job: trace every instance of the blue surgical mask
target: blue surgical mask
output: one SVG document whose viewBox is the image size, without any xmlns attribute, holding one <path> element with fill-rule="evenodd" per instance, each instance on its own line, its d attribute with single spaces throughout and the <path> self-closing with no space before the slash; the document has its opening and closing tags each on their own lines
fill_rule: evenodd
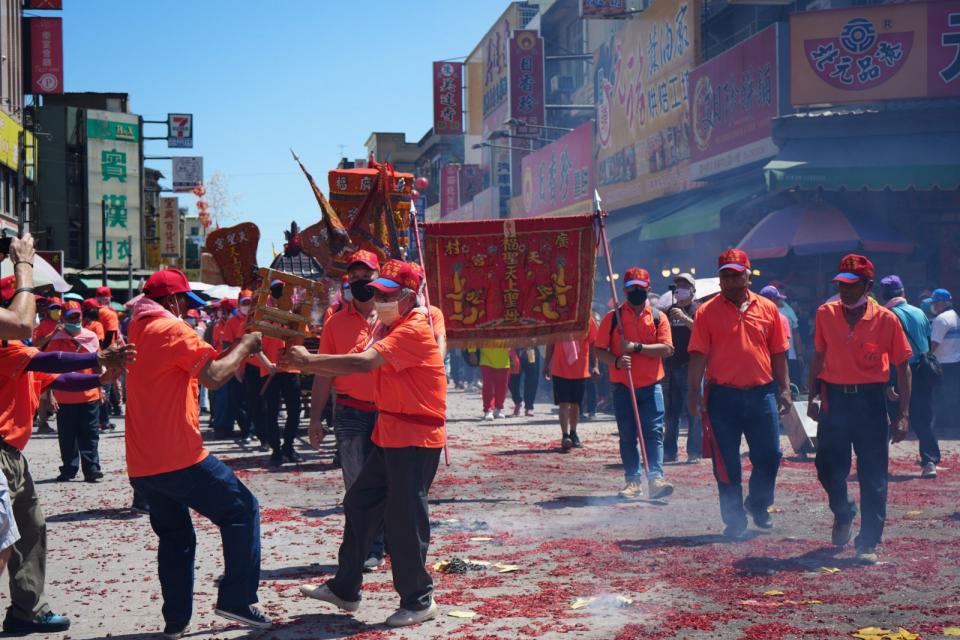
<svg viewBox="0 0 960 640">
<path fill-rule="evenodd" d="M 65 323 L 64 328 L 66 332 L 72 335 L 76 335 L 80 333 L 82 329 L 81 323 Z"/>
</svg>

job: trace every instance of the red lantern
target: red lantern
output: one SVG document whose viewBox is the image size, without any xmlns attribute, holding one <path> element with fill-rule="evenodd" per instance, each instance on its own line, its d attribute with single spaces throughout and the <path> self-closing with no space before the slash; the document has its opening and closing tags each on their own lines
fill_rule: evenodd
<svg viewBox="0 0 960 640">
<path fill-rule="evenodd" d="M 206 194 L 206 190 L 204 186 L 202 185 L 197 185 L 192 191 L 192 193 L 198 197 L 202 197 Z"/>
<path fill-rule="evenodd" d="M 420 197 L 420 193 L 417 189 L 413 189 L 412 191 L 411 189 L 411 198 L 415 200 L 419 198 Z"/>
<path fill-rule="evenodd" d="M 417 189 L 422 190 L 426 189 L 429 185 L 429 180 L 425 177 L 422 176 L 415 179 L 415 185 Z"/>
</svg>

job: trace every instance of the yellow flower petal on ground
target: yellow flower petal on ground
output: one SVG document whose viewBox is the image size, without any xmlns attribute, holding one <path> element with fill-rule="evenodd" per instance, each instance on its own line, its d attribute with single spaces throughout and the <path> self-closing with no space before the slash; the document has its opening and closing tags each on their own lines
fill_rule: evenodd
<svg viewBox="0 0 960 640">
<path fill-rule="evenodd" d="M 469 541 L 479 542 L 490 541 L 491 541 L 495 538 L 489 537 L 473 537 L 468 539 L 470 540 Z"/>
<path fill-rule="evenodd" d="M 920 515 L 924 512 L 919 510 L 915 510 L 913 511 L 909 511 L 905 513 L 905 515 L 910 516 L 916 516 Z"/>
<path fill-rule="evenodd" d="M 920 637 L 919 634 L 913 633 L 899 626 L 898 632 L 895 636 L 891 636 L 892 639 L 901 640 L 916 640 Z"/>
<path fill-rule="evenodd" d="M 768 597 L 772 597 L 785 596 L 784 592 L 777 590 L 770 590 L 763 592 L 762 596 L 763 595 Z"/>
<path fill-rule="evenodd" d="M 469 611 L 456 610 L 454 611 L 450 611 L 447 615 L 451 617 L 468 619 L 473 618 L 477 615 L 475 612 Z"/>
<path fill-rule="evenodd" d="M 585 608 L 594 602 L 598 598 L 594 597 L 579 597 L 571 604 L 570 608 L 575 610 Z"/>
<path fill-rule="evenodd" d="M 950 626 L 948 627 L 944 627 L 942 632 L 944 636 L 953 637 L 960 637 L 960 627 L 954 626 Z"/>
<path fill-rule="evenodd" d="M 820 573 L 831 575 L 841 572 L 841 569 L 834 567 L 829 567 L 823 566 L 819 568 Z"/>
<path fill-rule="evenodd" d="M 891 633 L 889 629 L 885 629 L 877 627 L 865 627 L 858 630 L 850 635 L 861 640 L 882 640 Z"/>
<path fill-rule="evenodd" d="M 522 568 L 517 565 L 513 565 L 501 563 L 497 563 L 492 566 L 497 570 L 498 573 L 508 573 L 518 571 Z"/>
</svg>

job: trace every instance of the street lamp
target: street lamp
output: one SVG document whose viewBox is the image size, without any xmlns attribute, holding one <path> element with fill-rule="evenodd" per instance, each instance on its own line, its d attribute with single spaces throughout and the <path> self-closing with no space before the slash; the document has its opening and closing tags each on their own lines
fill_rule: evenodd
<svg viewBox="0 0 960 640">
<path fill-rule="evenodd" d="M 502 145 L 498 145 L 492 144 L 488 142 L 480 142 L 472 145 L 472 149 L 480 149 L 486 147 L 490 148 L 501 149 L 520 152 L 529 153 L 531 149 L 520 148 L 511 146 Z"/>
<path fill-rule="evenodd" d="M 553 130 L 567 132 L 571 132 L 575 129 L 571 128 L 531 124 L 516 118 L 510 118 L 503 122 L 505 126 L 522 126 L 546 130 Z"/>
</svg>

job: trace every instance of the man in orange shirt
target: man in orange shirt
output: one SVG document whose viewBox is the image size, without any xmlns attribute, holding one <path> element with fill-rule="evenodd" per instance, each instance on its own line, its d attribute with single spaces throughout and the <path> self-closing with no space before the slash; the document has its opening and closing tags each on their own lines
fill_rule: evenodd
<svg viewBox="0 0 960 640">
<path fill-rule="evenodd" d="M 98 310 L 98 319 L 104 330 L 104 348 L 109 346 L 119 339 L 123 340 L 120 334 L 120 321 L 118 313 L 111 307 L 112 297 L 111 289 L 106 286 L 100 286 L 95 292 L 97 302 L 100 306 Z M 103 392 L 103 404 L 109 408 L 109 416 L 120 417 L 122 413 L 120 403 L 120 395 L 115 385 L 111 384 L 104 387 Z"/>
<path fill-rule="evenodd" d="M 725 536 L 737 540 L 746 536 L 748 510 L 758 528 L 770 529 L 773 525 L 768 509 L 774 502 L 775 483 L 781 458 L 778 411 L 785 414 L 792 406 L 787 362 L 788 338 L 777 307 L 773 302 L 750 291 L 751 265 L 746 253 L 738 249 L 729 249 L 720 255 L 718 263 L 722 293 L 699 307 L 689 345 L 688 400 L 690 415 L 704 415 L 704 446 L 711 449 Z M 752 465 L 748 497 L 744 501 L 741 482 L 740 442 L 745 435 Z M 703 391 L 704 371 L 707 379 L 707 392 Z"/>
<path fill-rule="evenodd" d="M 263 342 L 263 354 L 272 372 L 268 375 L 265 394 L 265 420 L 266 438 L 272 450 L 270 463 L 275 466 L 280 466 L 285 461 L 297 463 L 302 460 L 293 447 L 301 417 L 300 377 L 299 370 L 276 367 L 284 344 L 283 340 L 264 335 Z M 273 280 L 270 289 L 272 298 L 277 300 L 282 297 L 284 284 L 282 280 Z M 286 406 L 286 419 L 281 440 L 281 433 L 279 425 L 279 414 L 281 398 Z"/>
<path fill-rule="evenodd" d="M 192 614 L 196 540 L 190 509 L 211 520 L 221 531 L 225 569 L 219 587 L 215 614 L 255 628 L 269 628 L 272 622 L 256 607 L 260 568 L 259 502 L 227 466 L 205 450 L 199 426 L 198 383 L 215 390 L 227 382 L 247 357 L 260 351 L 262 335 L 253 332 L 239 337 L 233 350 L 215 361 L 216 351 L 180 318 L 190 308 L 204 303 L 192 293 L 185 274 L 173 268 L 152 274 L 143 287 L 144 297 L 134 306 L 128 336 L 139 347 L 139 360 L 129 368 L 128 381 L 129 402 L 126 433 L 126 461 L 132 486 L 148 501 L 151 525 L 159 539 L 158 568 L 163 598 L 164 633 L 167 638 L 180 638 L 187 630 Z"/>
<path fill-rule="evenodd" d="M 438 610 L 433 598 L 433 582 L 425 566 L 430 534 L 427 498 L 445 441 L 446 379 L 443 361 L 424 308 L 417 305 L 416 294 L 423 280 L 408 264 L 393 259 L 381 267 L 380 277 L 368 285 L 375 290 L 376 311 L 386 334 L 362 352 L 343 355 L 310 354 L 302 347 L 291 348 L 280 361 L 301 370 L 329 376 L 339 376 L 357 372 L 373 372 L 374 397 L 378 412 L 373 438 L 374 448 L 344 499 L 346 521 L 336 577 L 321 586 L 307 585 L 300 588 L 304 595 L 331 603 L 346 611 L 356 611 L 360 606 L 363 567 L 371 540 L 382 524 L 389 533 L 394 585 L 400 596 L 400 608 L 385 621 L 388 626 L 397 627 L 415 624 L 437 617 Z"/>
<path fill-rule="evenodd" d="M 226 439 L 232 437 L 234 424 L 237 420 L 238 408 L 238 403 L 234 401 L 232 394 L 234 380 L 217 390 L 210 390 L 212 411 L 211 410 L 210 425 L 213 430 L 215 439 Z M 219 352 L 223 352 L 223 337 L 226 325 L 236 308 L 236 303 L 234 299 L 225 298 L 221 300 L 217 308 L 215 323 L 209 328 L 210 344 Z"/>
<path fill-rule="evenodd" d="M 56 481 L 61 482 L 72 480 L 81 468 L 86 482 L 96 482 L 103 477 L 100 465 L 98 450 L 99 435 L 98 430 L 101 395 L 101 388 L 82 391 L 53 390 L 53 394 L 59 406 L 57 417 L 58 439 L 62 463 Z M 99 342 L 95 334 L 81 326 L 81 306 L 72 300 L 66 304 L 62 326 L 55 333 L 44 351 L 49 352 L 80 353 L 96 353 L 99 349 Z M 80 373 L 94 373 L 90 368 Z"/>
<path fill-rule="evenodd" d="M 336 394 L 333 423 L 345 489 L 349 491 L 374 447 L 371 438 L 377 418 L 377 411 L 374 402 L 374 373 L 357 373 L 332 377 L 315 375 L 312 390 L 313 404 L 308 437 L 315 448 L 319 447 L 323 416 L 332 385 Z M 351 300 L 324 323 L 320 341 L 319 353 L 338 355 L 363 352 L 369 346 L 377 319 L 375 310 L 374 291 L 368 285 L 379 276 L 379 260 L 373 252 L 360 250 L 350 256 L 347 271 Z M 364 562 L 364 570 L 375 571 L 384 564 L 384 534 L 381 526 L 373 539 Z"/>
<path fill-rule="evenodd" d="M 878 560 L 876 549 L 881 540 L 885 522 L 890 432 L 884 391 L 890 380 L 890 366 L 896 366 L 899 412 L 894 426 L 893 443 L 903 440 L 908 432 L 911 391 L 910 345 L 900 322 L 895 314 L 867 297 L 875 276 L 874 266 L 865 256 L 850 254 L 842 259 L 834 281 L 838 283 L 839 300 L 821 305 L 816 314 L 815 353 L 811 364 L 809 417 L 818 420 L 816 464 L 819 480 L 826 491 L 834 518 L 832 543 L 840 548 L 849 541 L 857 507 L 846 491 L 851 462 L 851 447 L 857 456 L 857 475 L 862 504 L 861 530 L 855 541 L 858 561 L 874 565 Z M 813 401 L 819 397 L 822 402 L 822 409 Z"/>
<path fill-rule="evenodd" d="M 646 269 L 632 267 L 624 273 L 624 292 L 627 299 L 620 307 L 620 327 L 615 311 L 610 311 L 603 319 L 597 333 L 596 352 L 599 359 L 608 365 L 619 435 L 619 447 L 625 475 L 625 486 L 619 493 L 620 497 L 630 499 L 643 496 L 640 469 L 641 456 L 638 444 L 639 433 L 642 432 L 647 458 L 650 497 L 656 499 L 667 497 L 673 492 L 673 486 L 664 480 L 662 467 L 663 451 L 664 402 L 660 381 L 664 376 L 663 359 L 671 356 L 673 352 L 670 323 L 647 300 L 651 277 Z M 638 430 L 630 399 L 631 392 L 636 397 L 641 425 Z M 632 390 L 629 384 L 628 370 L 632 376 Z"/>
<path fill-rule="evenodd" d="M 559 408 L 559 419 L 562 433 L 561 448 L 565 453 L 575 447 L 582 447 L 577 431 L 579 416 L 587 381 L 591 375 L 599 376 L 599 367 L 594 346 L 597 336 L 597 326 L 591 316 L 587 335 L 580 341 L 573 340 L 547 345 L 544 367 L 544 380 L 552 380 L 554 399 Z"/>
<path fill-rule="evenodd" d="M 38 324 L 33 333 L 32 344 L 37 349 L 44 350 L 56 332 L 62 328 L 61 320 L 63 311 L 63 304 L 59 297 L 51 296 L 46 299 L 44 310 L 41 314 L 43 317 Z M 37 419 L 38 424 L 37 433 L 42 434 L 50 434 L 56 432 L 49 424 L 49 414 L 56 413 L 55 406 L 55 400 L 51 391 L 47 389 L 41 396 Z M 40 311 L 40 305 L 38 300 L 38 314 Z"/>
<path fill-rule="evenodd" d="M 3 622 L 3 632 L 13 635 L 59 632 L 70 628 L 70 619 L 52 612 L 44 594 L 47 542 L 44 516 L 40 508 L 36 490 L 23 450 L 31 435 L 34 414 L 38 406 L 40 393 L 47 387 L 67 391 L 86 391 L 95 389 L 119 374 L 119 369 L 136 353 L 132 347 L 115 347 L 105 352 L 80 354 L 60 353 L 42 353 L 17 341 L 3 340 L 0 344 L 0 469 L 4 475 L 15 525 L 1 515 L 10 513 L 5 500 L 0 511 L 0 529 L 5 518 L 8 524 L 0 535 L 0 571 L 9 558 L 11 604 Z M 22 293 L 11 288 L 0 287 L 3 308 Z M 99 370 L 104 365 L 111 367 L 103 376 L 68 373 L 93 367 Z"/>
<path fill-rule="evenodd" d="M 239 444 L 245 445 L 250 443 L 251 427 L 263 450 L 269 450 L 265 435 L 265 399 L 259 394 L 262 387 L 262 371 L 260 367 L 261 361 L 257 356 L 250 356 L 230 384 L 230 400 L 236 411 L 236 419 L 240 427 Z M 227 349 L 244 335 L 244 329 L 248 316 L 252 309 L 252 290 L 244 289 L 239 292 L 237 312 L 226 321 L 221 337 L 223 350 Z"/>
</svg>

